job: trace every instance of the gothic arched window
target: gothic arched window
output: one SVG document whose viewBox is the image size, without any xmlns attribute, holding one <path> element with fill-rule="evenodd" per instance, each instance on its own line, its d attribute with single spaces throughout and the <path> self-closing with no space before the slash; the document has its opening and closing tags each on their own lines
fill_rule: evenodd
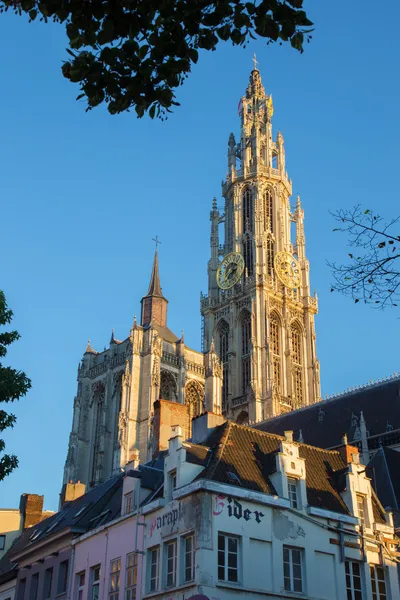
<svg viewBox="0 0 400 600">
<path fill-rule="evenodd" d="M 302 406 L 304 395 L 302 353 L 302 334 L 300 326 L 296 323 L 291 324 L 292 361 L 292 394 L 294 401 L 294 408 Z"/>
<path fill-rule="evenodd" d="M 266 232 L 268 231 L 273 232 L 273 204 L 272 191 L 268 188 L 264 193 L 264 231 Z"/>
<path fill-rule="evenodd" d="M 246 232 L 251 233 L 253 230 L 253 194 L 251 190 L 247 187 L 243 190 L 242 203 L 242 217 L 243 215 L 242 232 L 244 233 Z"/>
<path fill-rule="evenodd" d="M 272 239 L 268 237 L 266 244 L 266 254 L 267 272 L 269 276 L 272 276 L 273 272 L 274 264 L 274 243 Z"/>
<path fill-rule="evenodd" d="M 236 420 L 236 423 L 242 425 L 248 425 L 249 421 L 249 416 L 247 412 L 246 411 L 242 411 L 239 415 Z"/>
<path fill-rule="evenodd" d="M 247 310 L 243 316 L 241 322 L 241 390 L 242 394 L 246 394 L 251 380 L 251 315 Z"/>
<path fill-rule="evenodd" d="M 227 407 L 229 385 L 228 374 L 228 366 L 229 338 L 229 326 L 227 322 L 223 320 L 218 327 L 218 339 L 219 357 L 222 365 L 223 371 L 222 401 L 222 410 L 225 411 Z"/>
<path fill-rule="evenodd" d="M 253 273 L 253 242 L 251 238 L 246 234 L 243 240 L 243 256 L 248 275 L 251 276 Z"/>
<path fill-rule="evenodd" d="M 269 327 L 269 343 L 272 366 L 272 374 L 274 386 L 274 390 L 277 394 L 281 394 L 281 350 L 280 325 L 278 317 L 276 314 L 272 314 L 270 318 Z"/>
<path fill-rule="evenodd" d="M 176 381 L 174 377 L 170 372 L 165 370 L 161 370 L 160 379 L 160 399 L 175 401 L 177 400 L 177 388 Z"/>
<path fill-rule="evenodd" d="M 187 437 L 191 437 L 192 425 L 192 419 L 198 416 L 203 412 L 204 406 L 204 390 L 202 386 L 196 381 L 192 380 L 187 383 L 185 390 L 185 403 L 188 407 L 188 426 Z"/>
<path fill-rule="evenodd" d="M 92 393 L 92 400 L 95 413 L 94 420 L 95 425 L 94 436 L 92 466 L 92 482 L 96 484 L 101 482 L 102 478 L 102 459 L 103 455 L 102 450 L 103 436 L 105 432 L 104 429 L 104 411 L 105 389 L 104 384 L 99 382 L 95 386 Z"/>
</svg>

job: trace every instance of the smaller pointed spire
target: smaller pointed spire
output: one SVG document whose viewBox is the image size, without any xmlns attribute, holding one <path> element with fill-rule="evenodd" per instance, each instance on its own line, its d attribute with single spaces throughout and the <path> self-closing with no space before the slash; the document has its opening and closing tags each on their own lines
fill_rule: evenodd
<svg viewBox="0 0 400 600">
<path fill-rule="evenodd" d="M 152 270 L 149 287 L 147 294 L 149 296 L 163 296 L 160 281 L 159 271 L 158 256 L 158 250 L 156 249 L 154 257 Z"/>
<path fill-rule="evenodd" d="M 88 353 L 93 354 L 98 354 L 98 352 L 93 349 L 91 345 L 90 339 L 89 338 L 85 352 L 86 355 Z"/>
<path fill-rule="evenodd" d="M 181 335 L 181 343 L 184 343 L 184 331 L 182 328 Z"/>
<path fill-rule="evenodd" d="M 302 429 L 299 430 L 298 442 L 300 443 L 304 443 L 303 432 L 302 434 Z"/>
<path fill-rule="evenodd" d="M 215 347 L 214 336 L 212 336 L 210 350 L 210 352 L 214 353 L 215 351 Z"/>
<path fill-rule="evenodd" d="M 299 194 L 296 199 L 296 209 L 298 212 L 301 208 L 301 199 Z"/>
<path fill-rule="evenodd" d="M 112 332 L 110 340 L 110 345 L 115 344 L 114 329 L 115 328 L 112 328 Z"/>
</svg>

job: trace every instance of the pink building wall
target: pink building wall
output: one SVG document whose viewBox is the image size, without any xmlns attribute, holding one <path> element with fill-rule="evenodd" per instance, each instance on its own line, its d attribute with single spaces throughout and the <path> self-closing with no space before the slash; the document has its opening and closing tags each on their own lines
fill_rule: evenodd
<svg viewBox="0 0 400 600">
<path fill-rule="evenodd" d="M 121 558 L 120 586 L 119 600 L 124 600 L 125 596 L 126 568 L 126 555 L 135 550 L 136 528 L 136 515 L 124 515 L 116 520 L 80 538 L 74 545 L 74 558 L 71 600 L 77 600 L 77 574 L 86 571 L 83 599 L 91 600 L 90 589 L 90 568 L 96 565 L 101 565 L 99 596 L 98 600 L 107 600 L 110 589 L 110 572 L 111 560 Z M 141 600 L 141 584 L 143 555 L 138 553 L 136 600 Z M 142 551 L 143 547 L 144 526 L 139 525 L 137 533 L 138 539 L 137 549 Z M 144 522 L 143 517 L 139 517 L 139 523 Z"/>
</svg>

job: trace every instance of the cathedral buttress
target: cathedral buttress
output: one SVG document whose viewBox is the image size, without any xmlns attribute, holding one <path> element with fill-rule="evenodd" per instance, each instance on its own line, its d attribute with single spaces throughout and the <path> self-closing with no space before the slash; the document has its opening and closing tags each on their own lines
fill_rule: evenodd
<svg viewBox="0 0 400 600">
<path fill-rule="evenodd" d="M 316 355 L 314 317 L 317 312 L 317 298 L 310 293 L 309 264 L 305 254 L 304 216 L 299 197 L 293 212 L 290 203 L 292 184 L 286 172 L 283 135 L 279 131 L 275 141 L 272 135 L 272 118 L 274 110 L 271 96 L 265 93 L 258 69 L 254 68 L 245 94 L 239 104 L 241 133 L 239 142 L 232 133 L 228 142 L 228 175 L 221 188 L 225 203 L 223 215 L 218 209 L 214 198 L 211 214 L 210 259 L 208 265 L 208 296 L 201 296 L 201 311 L 204 321 L 203 347 L 205 352 L 209 351 L 214 340 L 223 371 L 222 410 L 225 415 L 240 422 L 255 422 L 318 401 L 320 397 L 319 364 Z M 223 245 L 219 238 L 219 226 L 223 223 Z M 295 229 L 295 240 L 290 236 Z"/>
</svg>

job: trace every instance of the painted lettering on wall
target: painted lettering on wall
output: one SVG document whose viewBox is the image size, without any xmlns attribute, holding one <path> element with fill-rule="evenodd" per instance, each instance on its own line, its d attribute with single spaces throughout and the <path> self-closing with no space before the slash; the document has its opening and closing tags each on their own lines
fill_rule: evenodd
<svg viewBox="0 0 400 600">
<path fill-rule="evenodd" d="M 248 508 L 244 508 L 242 503 L 236 499 L 222 495 L 216 495 L 214 498 L 214 502 L 213 515 L 216 516 L 221 515 L 225 508 L 225 506 L 228 517 L 235 518 L 238 520 L 244 519 L 246 521 L 255 520 L 259 524 L 265 515 L 261 511 L 255 510 L 251 510 Z"/>
<path fill-rule="evenodd" d="M 166 512 L 162 515 L 154 519 L 151 524 L 150 529 L 150 539 L 154 532 L 164 527 L 171 526 L 172 529 L 178 522 L 182 515 L 181 506 L 180 502 L 177 507 L 170 510 Z"/>
</svg>

